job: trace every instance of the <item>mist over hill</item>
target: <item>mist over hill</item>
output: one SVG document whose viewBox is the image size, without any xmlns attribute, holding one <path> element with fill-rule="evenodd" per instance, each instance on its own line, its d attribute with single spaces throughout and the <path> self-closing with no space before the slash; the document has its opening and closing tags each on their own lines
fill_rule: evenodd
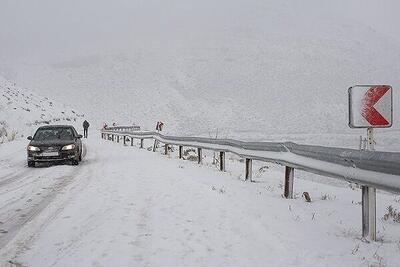
<svg viewBox="0 0 400 267">
<path fill-rule="evenodd" d="M 395 15 L 400 5 L 395 1 L 263 1 L 259 0 L 213 1 L 123 1 L 58 1 L 42 0 L 38 1 L 5 1 L 0 12 L 0 73 L 22 85 L 80 110 L 99 125 L 103 122 L 137 123 L 151 129 L 157 120 L 164 120 L 170 133 L 201 134 L 222 129 L 228 132 L 246 131 L 270 134 L 311 133 L 336 133 L 351 132 L 347 125 L 347 87 L 357 84 L 390 84 L 394 87 L 395 123 L 400 110 L 396 104 L 400 100 L 396 90 L 400 85 L 400 57 L 399 20 Z"/>
</svg>

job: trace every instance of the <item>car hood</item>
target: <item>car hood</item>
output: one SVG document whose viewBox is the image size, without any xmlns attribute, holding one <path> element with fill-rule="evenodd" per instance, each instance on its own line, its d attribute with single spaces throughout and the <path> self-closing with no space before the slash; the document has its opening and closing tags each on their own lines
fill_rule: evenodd
<svg viewBox="0 0 400 267">
<path fill-rule="evenodd" d="M 42 141 L 32 140 L 30 143 L 30 145 L 35 146 L 63 146 L 71 144 L 73 144 L 76 142 L 73 140 L 48 140 Z"/>
</svg>

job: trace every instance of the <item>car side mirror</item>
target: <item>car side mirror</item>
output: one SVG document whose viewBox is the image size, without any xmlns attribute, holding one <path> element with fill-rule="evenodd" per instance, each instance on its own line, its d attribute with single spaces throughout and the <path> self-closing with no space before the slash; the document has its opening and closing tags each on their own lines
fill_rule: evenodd
<svg viewBox="0 0 400 267">
<path fill-rule="evenodd" d="M 83 136 L 79 134 L 77 137 L 79 139 L 81 139 Z"/>
<path fill-rule="evenodd" d="M 33 140 L 33 137 L 32 136 L 28 136 L 27 139 L 29 140 Z"/>
</svg>

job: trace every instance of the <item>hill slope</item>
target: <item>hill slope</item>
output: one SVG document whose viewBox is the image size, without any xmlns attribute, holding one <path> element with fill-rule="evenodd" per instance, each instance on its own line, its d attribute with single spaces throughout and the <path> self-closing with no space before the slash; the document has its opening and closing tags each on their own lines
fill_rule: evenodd
<svg viewBox="0 0 400 267">
<path fill-rule="evenodd" d="M 0 76 L 0 143 L 32 133 L 38 126 L 52 123 L 53 124 L 74 124 L 81 121 L 83 116 L 79 114 L 74 110 L 62 104 L 53 101 L 46 97 L 40 96 L 26 89 L 22 88 Z"/>
</svg>

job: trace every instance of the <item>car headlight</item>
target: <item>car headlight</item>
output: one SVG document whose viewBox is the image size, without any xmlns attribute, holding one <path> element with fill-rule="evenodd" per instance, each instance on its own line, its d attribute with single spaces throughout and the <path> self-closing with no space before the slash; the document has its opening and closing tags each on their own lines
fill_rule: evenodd
<svg viewBox="0 0 400 267">
<path fill-rule="evenodd" d="M 41 150 L 37 147 L 30 145 L 28 145 L 27 149 L 30 151 L 36 151 L 36 152 Z"/>
<path fill-rule="evenodd" d="M 71 145 L 67 145 L 63 147 L 62 146 L 62 150 L 71 150 L 75 148 L 75 145 L 73 144 L 69 144 Z"/>
</svg>

